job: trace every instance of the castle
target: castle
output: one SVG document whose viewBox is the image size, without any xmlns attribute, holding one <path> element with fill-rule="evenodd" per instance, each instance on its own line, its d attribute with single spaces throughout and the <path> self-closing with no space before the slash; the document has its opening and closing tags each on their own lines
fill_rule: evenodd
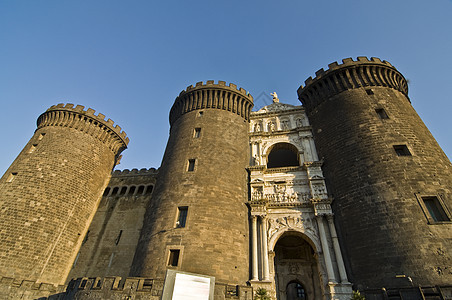
<svg viewBox="0 0 452 300">
<path fill-rule="evenodd" d="M 0 180 L 0 299 L 261 299 L 258 294 L 266 294 L 273 299 L 350 299 L 353 289 L 358 289 L 369 299 L 452 299 L 452 165 L 412 107 L 405 78 L 388 62 L 375 58 L 358 57 L 330 64 L 328 70 L 320 70 L 297 90 L 301 106 L 283 104 L 273 93 L 273 103 L 253 112 L 253 98 L 249 93 L 233 84 L 209 81 L 190 86 L 178 95 L 170 112 L 170 135 L 160 169 L 112 171 L 129 143 L 126 134 L 108 118 L 82 106 L 57 104 L 38 117 L 36 132 Z"/>
</svg>

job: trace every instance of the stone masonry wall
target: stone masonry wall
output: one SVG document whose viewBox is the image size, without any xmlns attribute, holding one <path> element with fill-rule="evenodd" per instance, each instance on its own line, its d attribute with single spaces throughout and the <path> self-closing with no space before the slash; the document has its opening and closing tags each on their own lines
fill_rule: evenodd
<svg viewBox="0 0 452 300">
<path fill-rule="evenodd" d="M 167 268 L 212 276 L 216 277 L 216 282 L 232 284 L 244 284 L 249 278 L 248 210 L 246 206 L 247 196 L 247 176 L 246 167 L 249 161 L 248 116 L 236 114 L 235 104 L 228 109 L 208 107 L 209 103 L 218 103 L 212 99 L 197 98 L 199 106 L 194 102 L 195 110 L 189 110 L 177 118 L 173 116 L 170 136 L 151 203 L 145 217 L 145 223 L 135 257 L 132 276 L 146 276 L 158 279 L 163 278 Z M 188 213 L 185 227 L 179 228 L 176 223 L 179 207 L 188 207 Z M 178 266 L 168 266 L 170 249 L 181 251 Z M 207 92 L 202 86 L 198 95 L 213 95 L 206 86 Z M 188 171 L 189 159 L 195 159 L 194 171 Z M 200 128 L 200 136 L 195 138 L 195 128 Z M 224 103 L 236 96 L 233 91 L 231 98 L 226 99 Z M 219 88 L 221 92 L 222 87 L 216 85 L 212 88 Z"/>
<path fill-rule="evenodd" d="M 0 181 L 0 212 L 0 276 L 57 284 L 64 283 L 85 233 L 97 207 L 102 192 L 107 184 L 117 156 L 127 143 L 108 124 L 102 122 L 103 117 L 93 115 L 93 110 L 85 112 L 80 105 L 73 109 L 71 104 L 66 107 L 60 106 L 51 108 L 38 119 L 38 129 Z M 106 140 L 99 140 L 100 135 Z"/>
<path fill-rule="evenodd" d="M 129 276 L 131 265 L 142 227 L 145 210 L 151 198 L 158 170 L 152 169 L 114 171 L 112 177 L 105 191 L 92 222 L 83 240 L 81 248 L 67 280 L 80 277 L 97 277 L 116 276 L 125 277 Z"/>
<path fill-rule="evenodd" d="M 421 196 L 436 196 L 444 202 L 446 212 L 452 207 L 452 165 L 416 113 L 405 95 L 393 88 L 378 86 L 382 83 L 366 87 L 354 87 L 323 99 L 323 103 L 312 105 L 308 114 L 313 130 L 320 157 L 325 158 L 324 169 L 329 190 L 334 196 L 333 208 L 340 233 L 341 242 L 348 265 L 350 279 L 359 289 L 410 286 L 409 276 L 415 285 L 438 285 L 452 283 L 451 254 L 447 249 L 452 249 L 452 222 L 430 223 L 427 217 L 429 213 L 421 207 Z M 398 157 L 393 145 L 406 145 L 412 155 Z M 377 114 L 376 109 L 384 109 L 389 118 L 383 119 Z M 405 275 L 404 279 L 396 279 L 396 275 Z M 369 78 L 378 76 L 369 71 Z"/>
</svg>

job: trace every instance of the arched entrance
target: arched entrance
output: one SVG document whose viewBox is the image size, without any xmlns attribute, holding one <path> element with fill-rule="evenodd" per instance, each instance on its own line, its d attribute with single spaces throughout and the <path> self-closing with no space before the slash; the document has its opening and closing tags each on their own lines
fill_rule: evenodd
<svg viewBox="0 0 452 300">
<path fill-rule="evenodd" d="M 302 234 L 295 232 L 287 232 L 279 238 L 274 248 L 275 280 L 278 300 L 310 300 L 321 299 L 322 295 L 317 260 L 314 249 L 306 240 Z"/>
</svg>

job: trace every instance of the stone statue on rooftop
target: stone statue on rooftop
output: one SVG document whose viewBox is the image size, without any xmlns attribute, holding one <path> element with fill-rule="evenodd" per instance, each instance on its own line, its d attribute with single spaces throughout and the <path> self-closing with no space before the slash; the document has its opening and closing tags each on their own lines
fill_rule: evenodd
<svg viewBox="0 0 452 300">
<path fill-rule="evenodd" d="M 279 103 L 279 99 L 277 93 L 275 92 L 269 94 L 272 95 L 273 99 L 273 103 Z"/>
</svg>

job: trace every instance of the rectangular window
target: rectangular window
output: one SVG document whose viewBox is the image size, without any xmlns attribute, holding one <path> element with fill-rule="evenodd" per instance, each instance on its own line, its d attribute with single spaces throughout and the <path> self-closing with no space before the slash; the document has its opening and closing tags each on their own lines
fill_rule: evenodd
<svg viewBox="0 0 452 300">
<path fill-rule="evenodd" d="M 172 266 L 174 267 L 178 266 L 179 257 L 180 255 L 180 250 L 178 249 L 170 249 L 169 259 L 168 262 L 168 266 Z"/>
<path fill-rule="evenodd" d="M 178 207 L 178 215 L 176 223 L 176 227 L 178 228 L 182 228 L 186 226 L 186 222 L 188 210 L 188 207 L 186 206 L 182 207 Z"/>
<path fill-rule="evenodd" d="M 411 154 L 409 150 L 406 145 L 393 145 L 395 151 L 398 156 L 411 156 Z"/>
<path fill-rule="evenodd" d="M 201 128 L 195 128 L 194 131 L 194 136 L 192 137 L 196 138 L 199 138 L 201 133 Z"/>
<path fill-rule="evenodd" d="M 380 108 L 375 110 L 378 115 L 380 118 L 381 119 L 389 119 L 388 115 L 387 114 L 383 108 Z"/>
<path fill-rule="evenodd" d="M 193 159 L 189 159 L 188 162 L 188 166 L 187 171 L 191 172 L 194 171 L 195 165 L 195 161 L 197 160 Z"/>
<path fill-rule="evenodd" d="M 430 216 L 433 220 L 435 222 L 439 222 L 450 221 L 450 219 L 447 214 L 444 208 L 439 200 L 436 196 L 429 196 L 427 197 L 422 197 L 422 200 Z"/>
<path fill-rule="evenodd" d="M 373 95 L 374 93 L 372 89 L 366 89 L 366 93 L 369 95 Z"/>
</svg>

